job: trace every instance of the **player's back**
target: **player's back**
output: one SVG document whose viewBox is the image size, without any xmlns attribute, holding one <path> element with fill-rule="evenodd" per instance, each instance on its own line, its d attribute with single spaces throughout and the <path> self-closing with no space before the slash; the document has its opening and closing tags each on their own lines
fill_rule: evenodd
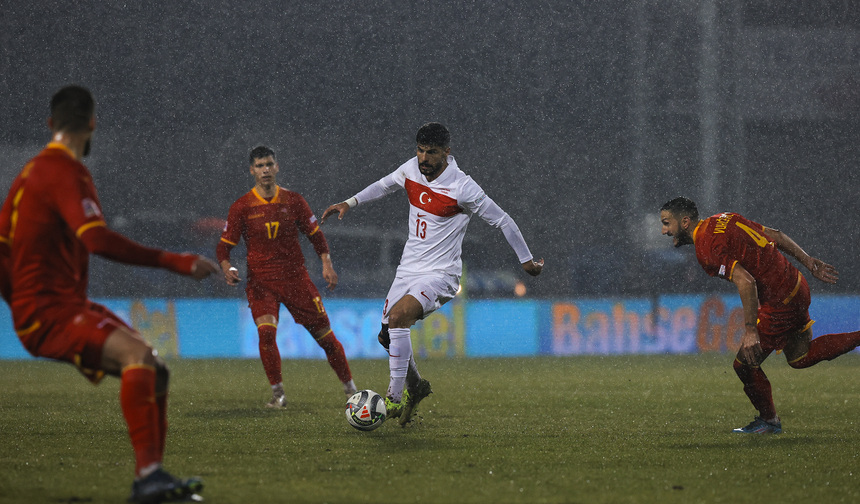
<svg viewBox="0 0 860 504">
<path fill-rule="evenodd" d="M 695 244 L 697 259 L 709 275 L 730 279 L 736 263 L 742 265 L 756 280 L 759 298 L 763 302 L 773 302 L 782 300 L 796 285 L 798 271 L 779 251 L 776 246 L 765 233 L 762 225 L 735 213 L 722 213 L 710 217 L 702 222 L 696 231 Z"/>
<path fill-rule="evenodd" d="M 89 252 L 75 233 L 84 231 L 89 223 L 103 223 L 89 172 L 86 167 L 75 159 L 69 150 L 58 144 L 50 145 L 29 162 L 14 181 L 0 213 L 0 235 L 9 247 L 9 266 L 11 271 L 12 307 L 16 321 L 40 306 L 61 301 L 84 300 L 86 295 Z"/>
</svg>

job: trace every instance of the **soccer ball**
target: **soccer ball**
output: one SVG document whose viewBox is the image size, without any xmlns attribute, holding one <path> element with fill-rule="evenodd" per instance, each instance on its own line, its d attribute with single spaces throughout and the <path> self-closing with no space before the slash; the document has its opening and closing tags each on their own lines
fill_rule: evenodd
<svg viewBox="0 0 860 504">
<path fill-rule="evenodd" d="M 386 407 L 384 398 L 377 393 L 371 390 L 360 390 L 353 395 L 346 401 L 345 413 L 348 423 L 353 427 L 359 430 L 366 431 L 371 431 L 379 427 L 386 420 Z"/>
</svg>

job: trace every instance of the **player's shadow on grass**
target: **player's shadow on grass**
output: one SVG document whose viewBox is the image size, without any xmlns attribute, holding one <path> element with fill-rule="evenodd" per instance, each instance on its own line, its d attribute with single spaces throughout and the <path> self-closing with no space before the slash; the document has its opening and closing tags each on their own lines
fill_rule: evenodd
<svg viewBox="0 0 860 504">
<path fill-rule="evenodd" d="M 680 443 L 668 445 L 668 448 L 681 450 L 702 449 L 734 449 L 743 446 L 765 447 L 766 446 L 777 446 L 784 447 L 789 446 L 812 445 L 823 445 L 832 444 L 840 441 L 834 438 L 830 438 L 826 436 L 792 436 L 784 434 L 749 435 L 733 434 L 736 438 L 731 441 L 706 443 Z"/>
<path fill-rule="evenodd" d="M 258 406 L 234 407 L 218 407 L 215 405 L 194 411 L 184 412 L 180 415 L 189 418 L 204 419 L 208 420 L 217 419 L 258 418 L 268 418 L 273 416 L 288 415 L 313 415 L 320 414 L 322 411 L 318 406 L 311 403 L 304 403 L 300 401 L 289 402 L 285 408 L 274 409 L 264 407 L 262 404 Z"/>
</svg>

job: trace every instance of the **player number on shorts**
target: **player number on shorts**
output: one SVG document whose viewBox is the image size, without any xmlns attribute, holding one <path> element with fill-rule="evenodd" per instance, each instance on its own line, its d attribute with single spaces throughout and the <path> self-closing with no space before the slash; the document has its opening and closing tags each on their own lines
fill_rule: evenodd
<svg viewBox="0 0 860 504">
<path fill-rule="evenodd" d="M 755 242 L 759 246 L 763 248 L 768 244 L 768 240 L 756 231 L 751 228 L 740 222 L 736 222 L 736 225 L 747 233 Z"/>
<path fill-rule="evenodd" d="M 422 239 L 426 238 L 426 233 L 427 225 L 426 221 L 420 219 L 416 219 L 416 236 Z"/>
<path fill-rule="evenodd" d="M 325 309 L 321 301 L 321 297 L 315 297 L 314 296 L 313 301 L 316 306 L 318 312 L 321 313 L 325 313 Z"/>
<path fill-rule="evenodd" d="M 268 235 L 268 239 L 272 239 L 276 238 L 279 226 L 279 222 L 268 222 L 264 224 L 267 226 Z"/>
</svg>

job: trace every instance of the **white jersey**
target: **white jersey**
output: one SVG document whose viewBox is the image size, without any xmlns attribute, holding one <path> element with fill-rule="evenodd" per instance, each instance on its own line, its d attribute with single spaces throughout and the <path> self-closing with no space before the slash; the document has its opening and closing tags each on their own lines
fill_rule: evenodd
<svg viewBox="0 0 860 504">
<path fill-rule="evenodd" d="M 410 204 L 409 223 L 409 234 L 397 272 L 398 276 L 438 272 L 460 276 L 462 271 L 462 242 L 472 214 L 477 214 L 494 227 L 501 228 L 507 240 L 517 254 L 520 264 L 531 260 L 532 256 L 516 224 L 499 206 L 488 197 L 477 183 L 460 169 L 452 156 L 448 156 L 448 165 L 441 175 L 430 183 L 420 171 L 417 157 L 410 159 L 393 172 L 354 196 L 358 204 L 366 203 L 404 187 Z"/>
</svg>

